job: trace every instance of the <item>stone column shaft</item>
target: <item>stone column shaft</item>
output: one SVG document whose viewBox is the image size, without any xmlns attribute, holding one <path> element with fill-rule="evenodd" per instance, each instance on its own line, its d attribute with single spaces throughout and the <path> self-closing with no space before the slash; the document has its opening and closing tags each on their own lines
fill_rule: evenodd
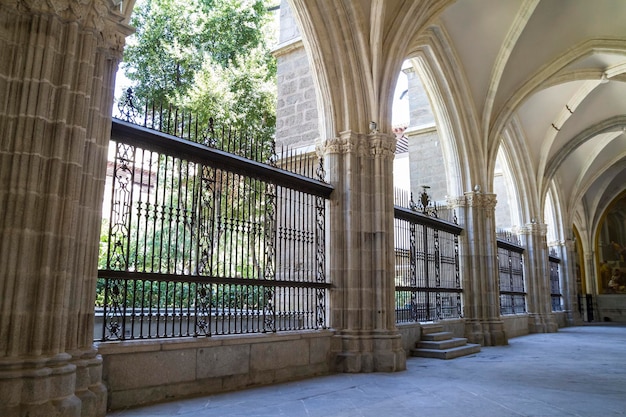
<svg viewBox="0 0 626 417">
<path fill-rule="evenodd" d="M 123 24 L 124 16 L 112 9 L 113 3 L 105 0 L 48 2 L 22 0 L 0 4 L 0 179 L 0 236 L 0 347 L 0 416 L 104 416 L 106 409 L 106 390 L 101 380 L 101 360 L 93 347 L 94 300 L 102 194 L 110 129 L 110 115 L 114 79 L 125 36 L 131 31 Z"/>
<path fill-rule="evenodd" d="M 337 353 L 336 367 L 338 371 L 351 372 L 396 371 L 405 369 L 405 356 L 395 324 L 394 292 L 393 203 L 392 166 L 395 144 L 395 136 L 378 134 L 365 135 L 344 131 L 339 138 L 326 141 L 319 149 L 326 161 L 329 180 L 335 187 L 329 211 L 330 258 L 330 275 L 334 285 L 331 294 L 331 326 L 338 331 L 334 349 Z"/>
<path fill-rule="evenodd" d="M 465 193 L 462 197 L 449 200 L 449 204 L 458 210 L 460 223 L 464 228 L 464 232 L 461 236 L 460 243 L 461 262 L 463 274 L 464 304 L 464 315 L 466 319 L 466 335 L 470 342 L 490 346 L 508 344 L 502 321 L 500 317 L 499 282 L 495 217 L 496 195 L 477 191 Z"/>
<path fill-rule="evenodd" d="M 582 317 L 578 314 L 579 308 L 578 304 L 576 287 L 575 248 L 575 242 L 572 240 L 567 240 L 558 246 L 561 261 L 560 265 L 560 273 L 561 291 L 563 298 L 563 307 L 567 317 L 567 321 L 568 325 L 574 325 L 582 321 Z"/>
<path fill-rule="evenodd" d="M 551 298 L 550 272 L 547 239 L 547 225 L 538 223 L 529 223 L 519 231 L 525 244 L 526 250 L 525 256 L 526 274 L 525 278 L 527 297 L 527 310 L 529 314 L 529 332 L 534 333 L 553 332 L 557 330 L 558 326 L 552 317 Z"/>
</svg>

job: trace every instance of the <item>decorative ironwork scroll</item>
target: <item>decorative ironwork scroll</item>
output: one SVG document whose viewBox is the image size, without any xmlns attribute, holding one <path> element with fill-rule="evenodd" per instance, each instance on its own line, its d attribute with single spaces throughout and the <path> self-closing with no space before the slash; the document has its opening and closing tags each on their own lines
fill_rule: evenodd
<svg viewBox="0 0 626 417">
<path fill-rule="evenodd" d="M 442 305 L 442 296 L 439 290 L 441 287 L 441 281 L 440 268 L 441 260 L 440 256 L 439 233 L 438 229 L 434 229 L 433 234 L 434 242 L 433 240 L 434 250 L 435 288 L 437 289 L 435 294 L 436 312 L 436 316 L 439 320 L 443 318 Z"/>
<path fill-rule="evenodd" d="M 326 283 L 326 256 L 325 238 L 326 234 L 325 227 L 325 199 L 316 195 L 315 205 L 316 217 L 316 231 L 315 235 L 316 253 L 316 278 L 317 282 Z M 323 289 L 316 289 L 316 324 L 318 328 L 326 328 L 326 291 Z M 319 181 L 325 181 L 326 173 L 324 167 L 323 157 L 319 157 L 319 165 L 316 171 Z"/>
<path fill-rule="evenodd" d="M 200 179 L 195 199 L 197 220 L 196 225 L 198 238 L 196 251 L 197 275 L 202 276 L 213 276 L 213 254 L 215 226 L 216 176 L 216 169 L 204 165 L 200 167 Z M 211 284 L 199 283 L 196 288 L 196 303 L 195 307 L 196 335 L 211 336 L 210 326 L 213 309 L 213 294 Z"/>
<path fill-rule="evenodd" d="M 112 193 L 114 196 L 111 206 L 109 233 L 109 241 L 107 261 L 108 261 L 108 269 L 115 270 L 126 270 L 129 266 L 130 254 L 131 216 L 133 196 L 134 171 L 134 161 L 135 147 L 127 145 L 119 142 L 116 146 L 116 155 L 114 163 L 113 172 Z"/>
<path fill-rule="evenodd" d="M 264 225 L 265 233 L 265 265 L 264 276 L 265 280 L 274 280 L 276 272 L 275 263 L 276 249 L 275 245 L 276 241 L 276 205 L 277 193 L 275 184 L 266 183 L 265 188 L 265 221 Z M 276 313 L 274 307 L 275 288 L 270 286 L 264 286 L 263 323 L 263 330 L 266 332 L 276 332 Z"/>
<path fill-rule="evenodd" d="M 135 97 L 132 88 L 128 88 L 125 92 L 123 96 L 123 100 L 118 103 L 118 110 L 120 115 L 119 119 L 132 123 L 136 123 L 136 119 L 139 113 L 135 104 Z"/>
</svg>

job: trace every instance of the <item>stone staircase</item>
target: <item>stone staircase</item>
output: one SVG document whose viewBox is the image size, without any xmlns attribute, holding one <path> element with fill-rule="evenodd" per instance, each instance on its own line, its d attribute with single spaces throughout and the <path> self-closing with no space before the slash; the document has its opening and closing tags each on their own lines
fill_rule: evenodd
<svg viewBox="0 0 626 417">
<path fill-rule="evenodd" d="M 466 338 L 455 338 L 451 332 L 445 332 L 442 325 L 427 325 L 422 328 L 422 333 L 421 340 L 416 343 L 416 348 L 411 349 L 411 356 L 444 359 L 452 359 L 463 356 L 474 354 L 479 352 L 482 347 L 478 344 L 468 344 Z"/>
</svg>

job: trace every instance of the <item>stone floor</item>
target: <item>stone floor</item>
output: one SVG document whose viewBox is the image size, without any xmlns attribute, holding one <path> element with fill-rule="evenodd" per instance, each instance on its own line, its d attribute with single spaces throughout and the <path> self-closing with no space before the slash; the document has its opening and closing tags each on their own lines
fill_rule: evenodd
<svg viewBox="0 0 626 417">
<path fill-rule="evenodd" d="M 626 325 L 605 324 L 565 328 L 554 334 L 535 334 L 511 339 L 508 346 L 483 348 L 478 354 L 446 361 L 437 359 L 409 358 L 405 373 L 339 374 L 307 380 L 161 404 L 136 409 L 111 412 L 108 417 L 183 416 L 193 417 L 224 416 L 261 417 L 290 416 L 349 417 L 385 417 L 408 416 L 448 417 L 569 416 L 592 417 L 626 416 Z"/>
</svg>

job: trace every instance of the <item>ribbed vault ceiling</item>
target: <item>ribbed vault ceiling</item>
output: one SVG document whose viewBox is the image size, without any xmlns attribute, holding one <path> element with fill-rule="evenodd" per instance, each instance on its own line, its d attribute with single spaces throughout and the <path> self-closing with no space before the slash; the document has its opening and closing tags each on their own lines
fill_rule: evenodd
<svg viewBox="0 0 626 417">
<path fill-rule="evenodd" d="M 440 18 L 462 67 L 476 111 L 491 147 L 496 147 L 513 118 L 520 124 L 539 191 L 543 195 L 553 180 L 569 213 L 586 206 L 588 217 L 597 216 L 607 203 L 625 188 L 626 134 L 622 131 L 626 123 L 626 0 L 459 0 L 444 10 Z"/>
</svg>

